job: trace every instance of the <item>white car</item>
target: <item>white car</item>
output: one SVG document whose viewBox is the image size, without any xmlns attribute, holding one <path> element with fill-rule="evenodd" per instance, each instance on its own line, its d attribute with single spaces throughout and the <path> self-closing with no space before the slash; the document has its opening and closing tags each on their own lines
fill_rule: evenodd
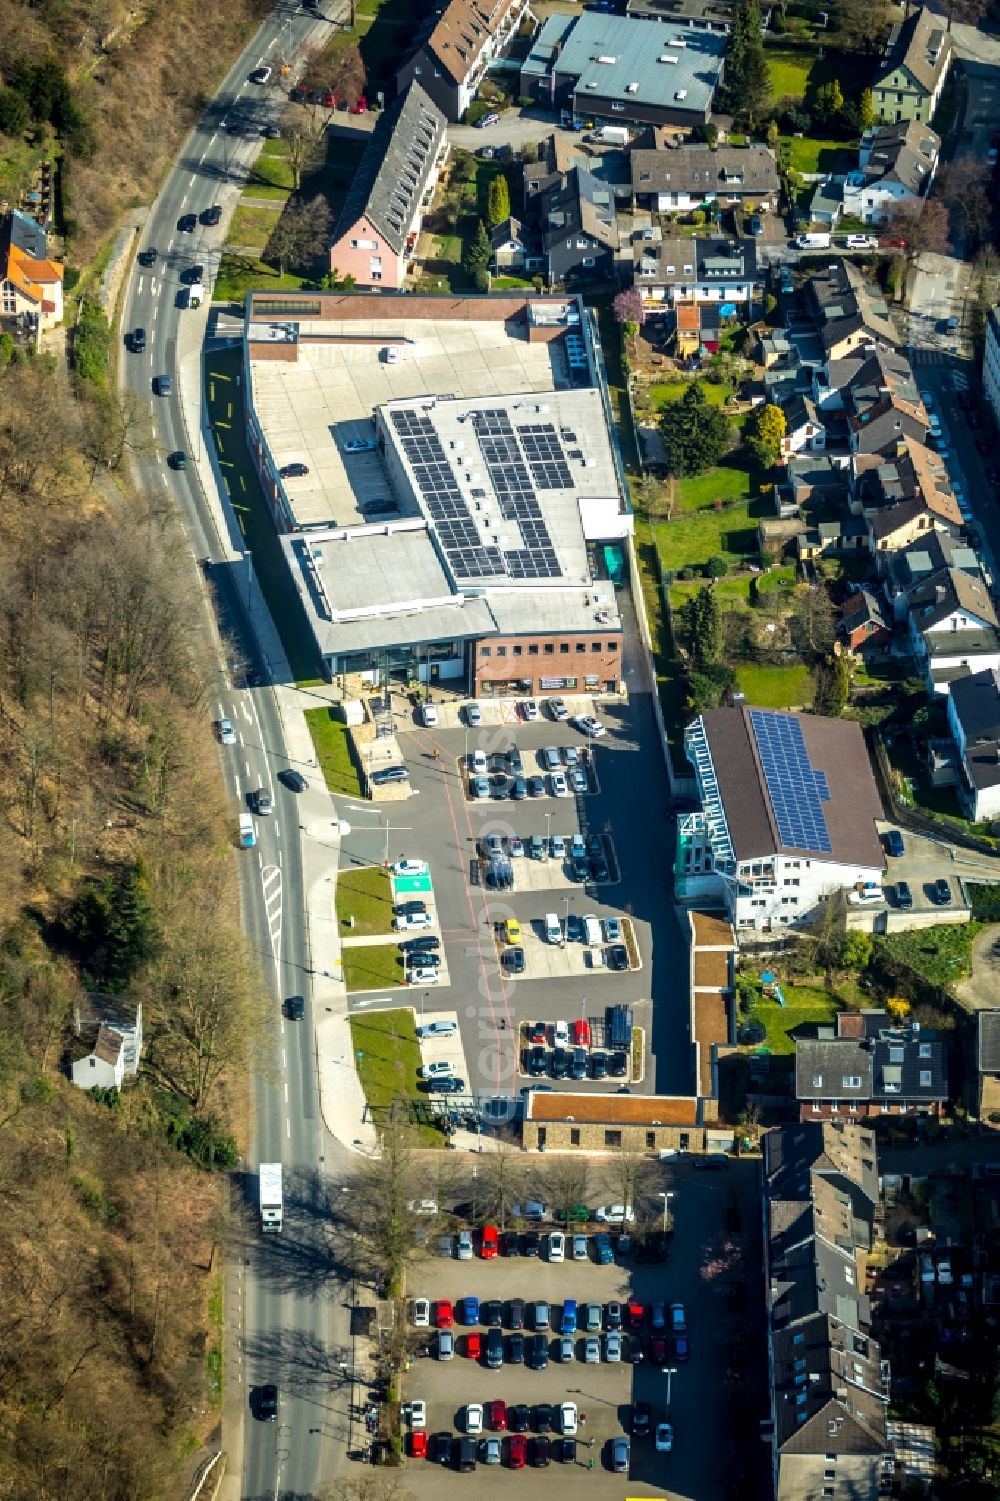
<svg viewBox="0 0 1000 1501">
<path fill-rule="evenodd" d="M 553 1044 L 556 1048 L 569 1046 L 569 1032 L 568 1023 L 564 1020 L 558 1020 L 553 1027 Z"/>
<path fill-rule="evenodd" d="M 438 1212 L 438 1205 L 436 1200 L 429 1199 L 407 1201 L 407 1211 L 421 1215 L 436 1215 Z"/>
<path fill-rule="evenodd" d="M 539 707 L 536 701 L 532 699 L 522 700 L 520 707 L 520 712 L 525 722 L 537 722 L 540 718 L 540 712 Z"/>
<path fill-rule="evenodd" d="M 491 793 L 489 778 L 483 775 L 477 775 L 472 778 L 470 784 L 471 794 L 474 800 L 486 800 L 490 799 Z"/>
<path fill-rule="evenodd" d="M 351 439 L 344 442 L 343 448 L 346 454 L 356 454 L 371 451 L 376 448 L 376 444 L 374 440 L 370 439 Z"/>
<path fill-rule="evenodd" d="M 473 776 L 485 776 L 488 772 L 488 760 L 485 752 L 481 749 L 477 749 L 472 752 L 471 761 L 471 772 Z"/>
<path fill-rule="evenodd" d="M 430 1328 L 430 1300 L 424 1297 L 418 1297 L 413 1300 L 413 1309 L 412 1320 L 414 1328 Z"/>
<path fill-rule="evenodd" d="M 473 1243 L 471 1231 L 461 1231 L 458 1236 L 457 1241 L 457 1258 L 461 1261 L 471 1261 L 473 1258 Z"/>
<path fill-rule="evenodd" d="M 457 1022 L 449 1020 L 441 1020 L 427 1023 L 417 1027 L 416 1034 L 419 1039 L 424 1039 L 436 1037 L 456 1035 L 457 1029 Z"/>
<path fill-rule="evenodd" d="M 552 772 L 550 779 L 552 795 L 556 797 L 568 797 L 570 794 L 565 774 L 560 771 Z"/>
<path fill-rule="evenodd" d="M 422 705 L 421 714 L 421 721 L 424 726 L 430 728 L 438 726 L 439 722 L 438 712 L 436 706 L 430 703 Z"/>
<path fill-rule="evenodd" d="M 575 1436 L 578 1430 L 578 1417 L 576 1404 L 569 1402 L 565 1402 L 560 1405 L 559 1412 L 559 1431 L 564 1436 Z"/>
<path fill-rule="evenodd" d="M 850 892 L 848 898 L 849 903 L 853 905 L 866 905 L 885 902 L 886 898 L 881 886 L 875 883 L 866 883 L 861 889 Z"/>
<path fill-rule="evenodd" d="M 399 877 L 414 877 L 423 876 L 428 873 L 428 867 L 426 861 L 403 858 L 392 866 L 392 875 Z"/>
<path fill-rule="evenodd" d="M 569 711 L 564 700 L 560 697 L 556 697 L 548 699 L 548 707 L 551 717 L 555 720 L 561 722 L 569 719 Z"/>
<path fill-rule="evenodd" d="M 845 244 L 848 249 L 872 249 L 878 247 L 878 237 L 862 234 L 851 234 L 846 237 Z"/>
<path fill-rule="evenodd" d="M 478 1403 L 471 1403 L 466 1405 L 464 1416 L 464 1431 L 470 1435 L 480 1435 L 483 1431 L 483 1405 Z"/>
<path fill-rule="evenodd" d="M 593 738 L 600 738 L 606 734 L 606 726 L 593 715 L 583 715 L 575 718 L 574 723 L 581 732 Z"/>
<path fill-rule="evenodd" d="M 228 718 L 221 718 L 218 722 L 218 732 L 221 745 L 234 745 L 237 741 L 235 730 L 231 722 Z"/>
<path fill-rule="evenodd" d="M 470 727 L 479 727 L 482 723 L 481 709 L 478 703 L 473 701 L 466 706 L 465 711 L 466 724 Z"/>
<path fill-rule="evenodd" d="M 634 1223 L 635 1215 L 633 1208 L 619 1203 L 600 1206 L 595 1213 L 595 1219 L 598 1223 L 617 1225 L 628 1223 Z"/>
<path fill-rule="evenodd" d="M 410 1401 L 407 1407 L 407 1413 L 410 1429 L 426 1429 L 426 1404 L 424 1400 Z"/>
<path fill-rule="evenodd" d="M 672 1425 L 668 1423 L 661 1423 L 656 1425 L 655 1440 L 655 1447 L 657 1452 L 668 1453 L 672 1451 L 673 1437 Z"/>
<path fill-rule="evenodd" d="M 563 1263 L 565 1258 L 565 1237 L 563 1233 L 558 1231 L 552 1231 L 547 1238 L 547 1258 L 550 1263 Z"/>
<path fill-rule="evenodd" d="M 437 985 L 440 981 L 440 972 L 437 967 L 424 966 L 414 966 L 407 971 L 407 982 L 412 985 Z"/>
<path fill-rule="evenodd" d="M 457 1067 L 452 1061 L 439 1060 L 421 1066 L 418 1071 L 418 1076 L 422 1079 L 429 1079 L 457 1073 Z M 431 1212 L 436 1212 L 436 1204 Z"/>
<path fill-rule="evenodd" d="M 433 919 L 428 912 L 396 915 L 393 919 L 393 926 L 396 931 L 412 931 L 432 927 Z"/>
<path fill-rule="evenodd" d="M 401 355 L 399 346 L 394 345 L 385 347 L 383 353 L 383 357 L 386 364 L 394 364 L 399 363 Z"/>
</svg>

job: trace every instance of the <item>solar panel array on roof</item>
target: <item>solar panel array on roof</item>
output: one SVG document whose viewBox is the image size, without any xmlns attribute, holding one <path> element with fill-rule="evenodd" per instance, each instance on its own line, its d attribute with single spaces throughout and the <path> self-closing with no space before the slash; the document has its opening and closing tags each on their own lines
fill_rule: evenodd
<svg viewBox="0 0 1000 1501">
<path fill-rule="evenodd" d="M 795 716 L 750 708 L 749 717 L 780 841 L 786 848 L 832 853 L 832 844 L 821 802 L 831 800 L 826 774 L 811 767 L 800 722 Z"/>
<path fill-rule="evenodd" d="M 473 427 L 504 519 L 517 521 L 524 545 L 523 549 L 506 551 L 503 555 L 511 578 L 558 578 L 561 571 L 552 542 L 543 518 L 533 482 L 509 417 L 504 409 L 483 409 L 472 414 Z M 572 482 L 567 469 L 567 486 Z"/>
<path fill-rule="evenodd" d="M 432 423 L 427 417 L 403 410 L 392 412 L 391 416 L 416 482 L 456 579 L 503 576 L 506 572 L 503 558 L 498 548 L 483 545 L 479 531 L 460 491 L 454 472 Z"/>
<path fill-rule="evenodd" d="M 572 477 L 556 430 L 550 423 L 519 427 L 517 431 L 536 486 L 540 489 L 567 489 L 572 487 Z"/>
</svg>

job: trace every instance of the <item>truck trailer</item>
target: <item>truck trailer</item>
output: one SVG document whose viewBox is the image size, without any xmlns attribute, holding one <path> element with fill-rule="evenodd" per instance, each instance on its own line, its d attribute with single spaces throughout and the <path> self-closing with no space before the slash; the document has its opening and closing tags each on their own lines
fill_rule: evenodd
<svg viewBox="0 0 1000 1501">
<path fill-rule="evenodd" d="M 259 1170 L 261 1223 L 263 1232 L 275 1232 L 281 1230 L 283 1201 L 282 1192 L 282 1165 L 278 1163 L 261 1163 Z"/>
</svg>

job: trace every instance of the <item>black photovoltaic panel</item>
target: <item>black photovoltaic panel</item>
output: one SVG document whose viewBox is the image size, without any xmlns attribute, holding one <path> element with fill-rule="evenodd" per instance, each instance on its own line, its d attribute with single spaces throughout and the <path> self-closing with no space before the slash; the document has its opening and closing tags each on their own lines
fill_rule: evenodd
<svg viewBox="0 0 1000 1501">
<path fill-rule="evenodd" d="M 821 803 L 831 799 L 825 773 L 813 770 L 810 764 L 800 722 L 792 716 L 775 712 L 750 709 L 749 716 L 780 839 L 784 847 L 832 854 L 832 844 Z"/>
<path fill-rule="evenodd" d="M 462 495 L 450 462 L 429 418 L 405 411 L 394 411 L 391 416 L 428 512 L 456 578 L 467 579 L 488 576 L 504 576 L 507 570 L 498 548 L 484 546 L 479 531 Z"/>
<path fill-rule="evenodd" d="M 558 560 L 542 515 L 533 479 L 521 449 L 519 435 L 525 432 L 537 437 L 544 431 L 556 437 L 552 427 L 522 429 L 516 434 L 504 410 L 488 409 L 473 413 L 473 427 L 504 519 L 518 522 L 524 546 L 520 549 L 506 551 L 503 555 L 509 575 L 513 578 L 552 578 L 561 575 Z M 567 469 L 567 486 L 571 478 Z"/>
<path fill-rule="evenodd" d="M 518 434 L 536 486 L 541 489 L 572 488 L 572 478 L 558 434 L 550 423 L 519 427 Z"/>
</svg>

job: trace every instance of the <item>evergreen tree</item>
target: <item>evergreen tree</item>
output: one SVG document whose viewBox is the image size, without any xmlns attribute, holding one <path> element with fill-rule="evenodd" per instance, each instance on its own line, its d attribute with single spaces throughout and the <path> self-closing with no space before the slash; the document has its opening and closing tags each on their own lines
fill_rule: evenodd
<svg viewBox="0 0 1000 1501">
<path fill-rule="evenodd" d="M 761 16 L 757 0 L 742 0 L 735 13 L 725 67 L 725 95 L 730 110 L 747 121 L 751 129 L 760 122 L 766 112 L 772 94 L 770 74 L 764 50 Z"/>
<path fill-rule="evenodd" d="M 474 281 L 477 271 L 485 271 L 488 267 L 491 255 L 491 244 L 484 222 L 480 219 L 477 223 L 476 233 L 467 242 L 464 258 L 464 268 Z"/>
<path fill-rule="evenodd" d="M 709 586 L 704 586 L 690 600 L 685 608 L 684 623 L 688 640 L 689 654 L 694 668 L 702 669 L 718 661 L 722 645 L 722 630 L 720 613 L 714 590 Z"/>
<path fill-rule="evenodd" d="M 729 444 L 729 425 L 722 411 L 708 403 L 700 382 L 693 382 L 685 391 L 681 400 L 667 405 L 661 417 L 661 430 L 672 472 L 679 477 L 701 473 L 718 462 Z"/>
<path fill-rule="evenodd" d="M 859 102 L 859 124 L 862 131 L 866 130 L 875 123 L 875 114 L 873 94 L 869 87 L 862 91 Z"/>
<path fill-rule="evenodd" d="M 509 187 L 505 173 L 499 172 L 489 182 L 487 193 L 487 222 L 490 228 L 497 226 L 510 217 L 511 208 Z"/>
</svg>

